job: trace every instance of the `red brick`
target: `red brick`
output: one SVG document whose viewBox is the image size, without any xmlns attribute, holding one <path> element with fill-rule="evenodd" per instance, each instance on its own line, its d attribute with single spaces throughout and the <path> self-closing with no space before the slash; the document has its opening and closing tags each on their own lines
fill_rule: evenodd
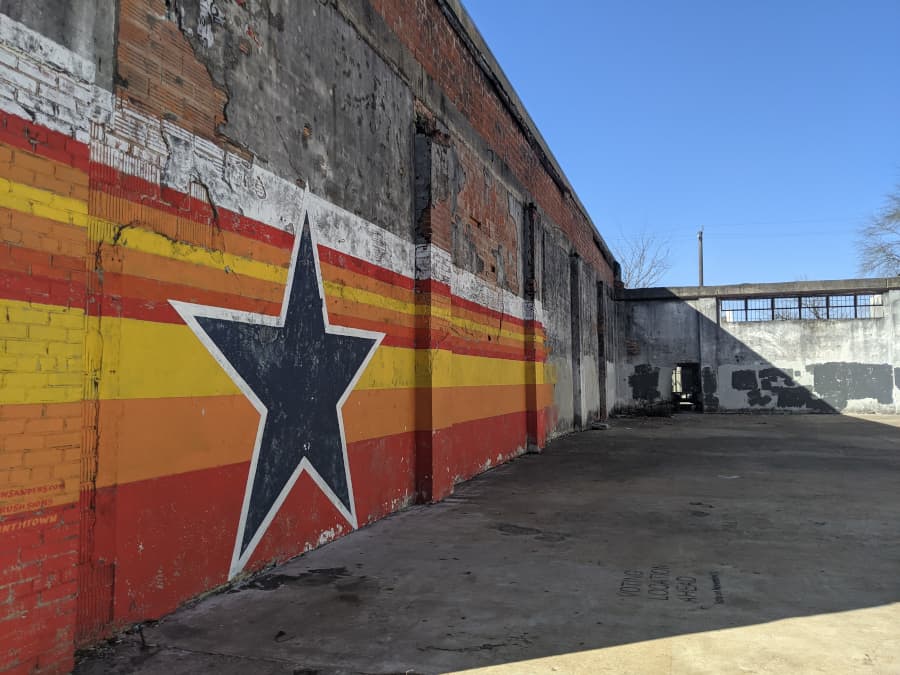
<svg viewBox="0 0 900 675">
<path fill-rule="evenodd" d="M 74 598 L 77 593 L 77 582 L 72 581 L 70 582 L 57 584 L 50 588 L 40 591 L 39 604 L 45 604 L 55 602 L 62 599 Z"/>
</svg>

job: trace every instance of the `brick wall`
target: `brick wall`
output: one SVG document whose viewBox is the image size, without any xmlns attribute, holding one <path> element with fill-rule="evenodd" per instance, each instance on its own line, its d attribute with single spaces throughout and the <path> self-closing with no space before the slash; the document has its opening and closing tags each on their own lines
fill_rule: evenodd
<svg viewBox="0 0 900 675">
<path fill-rule="evenodd" d="M 178 4 L 155 0 L 120 0 L 119 5 L 119 17 L 117 63 L 117 92 L 135 103 L 143 110 L 158 117 L 167 119 L 194 133 L 210 139 L 216 139 L 219 125 L 224 122 L 223 110 L 227 99 L 226 94 L 212 83 L 209 73 L 196 58 L 186 37 L 179 29 Z"/>
<path fill-rule="evenodd" d="M 490 147 L 510 168 L 518 180 L 547 214 L 563 231 L 583 259 L 591 263 L 607 283 L 613 284 L 613 273 L 594 241 L 595 231 L 569 194 L 562 192 L 542 164 L 539 156 L 498 96 L 471 53 L 454 32 L 438 3 L 432 0 L 372 0 L 372 5 L 450 101 L 456 106 Z"/>
<path fill-rule="evenodd" d="M 417 142 L 427 143 L 424 166 L 408 166 L 407 145 L 400 142 L 401 182 L 413 183 L 426 168 L 432 192 L 415 225 L 407 212 L 393 214 L 400 225 L 379 225 L 264 167 L 264 157 L 250 157 L 240 140 L 220 135 L 227 97 L 212 81 L 197 34 L 183 27 L 182 4 L 157 0 L 121 0 L 118 5 L 117 80 L 112 93 L 95 86 L 93 64 L 0 14 L 0 538 L 0 672 L 66 672 L 74 649 L 137 621 L 158 617 L 211 588 L 329 541 L 414 502 L 442 499 L 462 480 L 545 442 L 555 413 L 553 369 L 547 368 L 547 337 L 535 284 L 537 232 L 525 226 L 532 198 L 604 275 L 609 273 L 574 202 L 559 188 L 433 2 L 374 3 L 482 139 L 460 132 L 404 89 L 390 102 L 419 120 Z M 269 326 L 284 313 L 303 226 L 313 233 L 320 298 L 331 327 L 378 343 L 339 404 L 340 448 L 352 499 L 347 507 L 302 467 L 249 546 L 240 538 L 258 454 L 260 412 L 191 312 L 206 311 L 226 320 L 237 313 Z M 333 155 L 363 154 L 350 137 L 326 139 Z M 233 23 L 210 26 L 202 41 L 220 40 Z M 315 78 L 316 61 L 308 58 L 294 75 Z M 363 176 L 375 202 L 380 198 L 378 177 Z M 334 5 L 315 9 L 344 22 Z M 381 58 L 367 42 L 365 57 Z"/>
<path fill-rule="evenodd" d="M 0 570 L 0 672 L 64 672 L 71 667 L 75 625 L 81 516 L 79 497 L 84 449 L 84 358 L 87 298 L 88 248 L 85 230 L 88 194 L 88 111 L 93 94 L 80 77 L 91 68 L 50 43 L 43 50 L 33 34 L 0 16 L 0 110 L 0 386 Z"/>
</svg>

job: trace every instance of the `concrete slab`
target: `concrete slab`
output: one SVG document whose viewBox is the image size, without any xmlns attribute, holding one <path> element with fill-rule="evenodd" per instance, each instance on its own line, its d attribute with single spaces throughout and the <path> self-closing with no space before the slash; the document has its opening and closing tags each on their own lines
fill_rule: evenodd
<svg viewBox="0 0 900 675">
<path fill-rule="evenodd" d="M 529 455 L 458 487 L 456 494 L 441 504 L 410 509 L 286 564 L 233 590 L 203 600 L 143 629 L 145 646 L 135 632 L 85 655 L 76 673 L 300 673 L 436 673 L 484 667 L 483 673 L 691 673 L 900 672 L 900 417 L 683 415 L 670 419 L 618 419 L 609 430 L 585 432 L 555 442 L 541 455 Z"/>
</svg>

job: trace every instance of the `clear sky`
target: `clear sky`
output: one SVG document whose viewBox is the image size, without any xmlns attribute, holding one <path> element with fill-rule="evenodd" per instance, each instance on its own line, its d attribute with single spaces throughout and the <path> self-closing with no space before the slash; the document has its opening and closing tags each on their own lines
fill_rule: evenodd
<svg viewBox="0 0 900 675">
<path fill-rule="evenodd" d="M 462 0 L 613 252 L 624 236 L 641 229 L 670 238 L 672 268 L 661 282 L 665 285 L 697 284 L 696 231 L 705 228 L 705 284 L 853 278 L 857 276 L 856 229 L 883 206 L 885 195 L 900 182 L 900 0 Z"/>
</svg>

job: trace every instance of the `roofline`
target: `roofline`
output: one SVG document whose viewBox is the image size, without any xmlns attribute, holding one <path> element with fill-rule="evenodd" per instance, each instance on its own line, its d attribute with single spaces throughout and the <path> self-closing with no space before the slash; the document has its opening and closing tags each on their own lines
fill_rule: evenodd
<svg viewBox="0 0 900 675">
<path fill-rule="evenodd" d="M 827 294 L 847 292 L 859 293 L 872 292 L 884 292 L 890 290 L 900 290 L 900 276 L 894 277 L 769 283 L 749 283 L 730 285 L 623 289 L 620 294 L 620 300 L 687 300 L 705 298 L 806 295 Z"/>
<path fill-rule="evenodd" d="M 515 90 L 503 71 L 474 22 L 459 0 L 436 0 L 439 6 L 450 24 L 496 91 L 499 99 L 518 125 L 545 169 L 562 193 L 569 196 L 592 228 L 596 243 L 602 255 L 613 270 L 616 266 L 616 260 L 596 225 L 593 221 Z"/>
</svg>

